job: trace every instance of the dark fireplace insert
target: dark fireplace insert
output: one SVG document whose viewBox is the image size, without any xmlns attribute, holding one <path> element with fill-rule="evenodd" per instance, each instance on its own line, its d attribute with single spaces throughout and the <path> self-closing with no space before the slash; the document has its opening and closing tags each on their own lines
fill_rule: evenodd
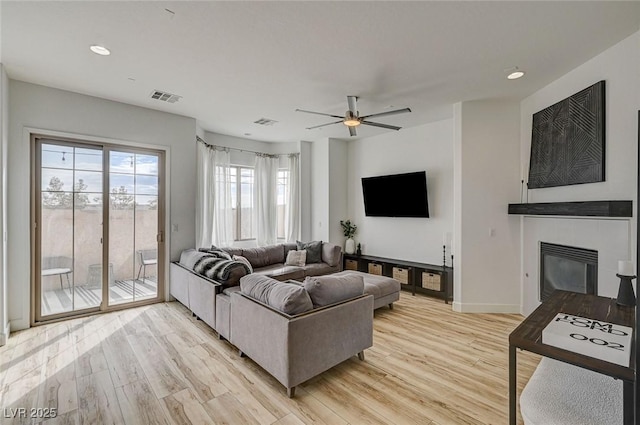
<svg viewBox="0 0 640 425">
<path fill-rule="evenodd" d="M 598 256 L 598 252 L 593 250 L 541 242 L 540 247 L 540 301 L 545 301 L 551 294 L 556 289 L 587 294 L 597 294 Z"/>
</svg>

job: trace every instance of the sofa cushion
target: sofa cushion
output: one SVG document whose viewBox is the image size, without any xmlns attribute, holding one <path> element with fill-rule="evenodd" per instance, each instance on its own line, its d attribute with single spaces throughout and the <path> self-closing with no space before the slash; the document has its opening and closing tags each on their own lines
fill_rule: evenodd
<svg viewBox="0 0 640 425">
<path fill-rule="evenodd" d="M 323 243 L 322 245 L 321 258 L 322 262 L 326 263 L 330 266 L 334 267 L 339 265 L 341 261 L 341 257 L 342 249 L 339 245 L 328 243 Z"/>
<path fill-rule="evenodd" d="M 199 251 L 195 249 L 187 249 L 182 252 L 180 258 L 179 263 L 189 270 L 193 270 L 196 263 L 203 257 L 208 254 Z"/>
<path fill-rule="evenodd" d="M 328 305 L 353 298 L 363 294 L 364 288 L 364 282 L 362 276 L 356 275 L 347 275 L 339 276 L 330 275 L 326 276 L 314 276 L 305 278 L 303 285 L 309 294 L 315 308 Z"/>
<path fill-rule="evenodd" d="M 314 263 L 318 263 L 322 261 L 321 248 L 322 250 L 322 241 L 314 241 L 306 243 L 301 242 L 297 240 L 297 250 L 307 250 L 306 259 L 306 264 Z"/>
<path fill-rule="evenodd" d="M 307 251 L 303 250 L 297 251 L 292 250 L 287 253 L 285 264 L 287 266 L 296 266 L 301 267 L 305 266 L 306 262 L 306 255 Z"/>
<path fill-rule="evenodd" d="M 284 250 L 285 259 L 289 251 L 294 250 L 294 251 L 297 250 L 297 244 L 293 242 L 288 242 L 283 244 Z"/>
<path fill-rule="evenodd" d="M 282 244 L 276 244 L 278 245 L 273 245 L 261 247 L 243 249 L 242 255 L 250 262 L 254 269 L 278 263 L 284 263 L 285 259 L 284 254 L 284 248 Z"/>
<path fill-rule="evenodd" d="M 241 292 L 286 314 L 293 315 L 305 312 L 313 309 L 313 304 L 307 291 L 300 285 L 284 282 L 280 282 L 271 278 L 254 273 L 243 277 L 240 281 Z"/>
<path fill-rule="evenodd" d="M 365 282 L 364 287 L 364 294 L 369 295 L 373 295 L 375 299 L 399 292 L 401 290 L 401 286 L 400 282 L 390 277 L 365 273 L 357 271 L 349 271 L 351 270 L 339 272 L 331 276 L 340 276 L 357 275 L 363 277 Z"/>
<path fill-rule="evenodd" d="M 240 287 L 239 285 L 235 285 L 237 286 L 228 287 L 223 290 L 223 294 L 229 296 L 233 293 L 235 292 L 239 292 L 240 291 Z"/>
<path fill-rule="evenodd" d="M 230 254 L 232 256 L 236 255 L 238 256 L 242 255 L 242 248 L 230 247 L 226 247 L 224 248 L 220 248 Z"/>
</svg>

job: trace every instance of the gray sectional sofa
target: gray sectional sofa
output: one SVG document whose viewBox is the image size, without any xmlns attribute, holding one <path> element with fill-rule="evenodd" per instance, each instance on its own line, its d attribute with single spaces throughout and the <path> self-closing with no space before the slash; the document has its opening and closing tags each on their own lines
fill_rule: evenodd
<svg viewBox="0 0 640 425">
<path fill-rule="evenodd" d="M 171 294 L 217 332 L 220 337 L 226 339 L 239 349 L 241 355 L 247 355 L 285 386 L 290 397 L 294 396 L 296 386 L 355 355 L 364 361 L 364 350 L 372 346 L 374 297 L 366 294 L 363 277 L 358 275 L 320 275 L 340 270 L 341 250 L 338 245 L 322 244 L 321 263 L 313 263 L 302 267 L 284 266 L 287 250 L 293 249 L 296 244 L 282 244 L 271 247 L 246 249 L 237 251 L 229 250 L 229 254 L 246 256 L 254 268 L 254 272 L 241 278 L 240 285 L 230 287 L 198 274 L 178 262 L 171 264 Z M 284 280 L 290 276 L 299 281 L 306 279 L 304 283 Z"/>
<path fill-rule="evenodd" d="M 284 265 L 289 251 L 297 249 L 297 243 L 287 243 L 255 248 L 222 248 L 231 255 L 237 255 L 245 257 L 251 264 L 253 268 L 253 273 L 257 273 L 263 275 L 268 276 L 281 281 L 292 279 L 293 280 L 302 280 L 307 276 L 323 275 L 338 272 L 341 268 L 342 250 L 340 246 L 322 241 L 321 246 L 321 262 L 308 263 L 303 266 L 296 266 Z"/>
</svg>

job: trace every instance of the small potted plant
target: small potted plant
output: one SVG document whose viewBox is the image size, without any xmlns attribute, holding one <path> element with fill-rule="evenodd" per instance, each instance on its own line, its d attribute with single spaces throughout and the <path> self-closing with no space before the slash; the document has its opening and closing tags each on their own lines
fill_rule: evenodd
<svg viewBox="0 0 640 425">
<path fill-rule="evenodd" d="M 344 236 L 348 238 L 347 239 L 345 245 L 345 252 L 348 254 L 355 254 L 355 242 L 353 238 L 357 230 L 357 226 L 354 224 L 352 224 L 350 220 L 342 221 L 341 219 L 340 224 L 341 224 Z"/>
</svg>

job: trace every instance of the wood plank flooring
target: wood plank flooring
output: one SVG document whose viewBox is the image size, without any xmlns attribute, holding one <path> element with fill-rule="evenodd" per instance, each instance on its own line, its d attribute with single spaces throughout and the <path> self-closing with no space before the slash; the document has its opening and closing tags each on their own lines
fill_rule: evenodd
<svg viewBox="0 0 640 425">
<path fill-rule="evenodd" d="M 506 424 L 508 412 L 508 335 L 523 319 L 518 315 L 494 314 L 458 314 L 439 300 L 402 293 L 393 311 L 383 307 L 374 313 L 374 347 L 365 351 L 366 359 L 363 363 L 356 356 L 298 387 L 294 400 L 287 398 L 285 388 L 248 358 L 239 358 L 236 349 L 227 342 L 219 340 L 207 325 L 194 319 L 186 308 L 176 302 L 160 304 L 46 325 L 12 334 L 6 346 L 0 348 L 0 424 L 7 424 L 203 424 L 294 425 L 301 424 L 352 425 L 367 424 Z M 518 380 L 520 392 L 540 359 L 527 353 L 518 353 Z M 29 418 L 29 408 L 56 408 L 56 418 Z M 16 408 L 27 408 L 26 418 L 13 417 Z"/>
</svg>

